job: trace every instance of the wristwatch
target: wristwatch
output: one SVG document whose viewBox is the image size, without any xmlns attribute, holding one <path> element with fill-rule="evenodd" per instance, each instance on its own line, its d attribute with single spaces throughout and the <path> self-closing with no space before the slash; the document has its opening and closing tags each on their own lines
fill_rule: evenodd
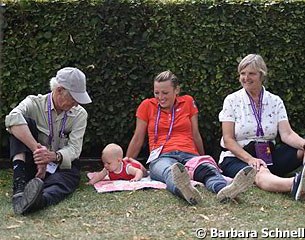
<svg viewBox="0 0 305 240">
<path fill-rule="evenodd" d="M 62 154 L 61 153 L 57 151 L 56 154 L 56 162 L 57 164 L 61 164 L 61 163 L 63 159 Z"/>
</svg>

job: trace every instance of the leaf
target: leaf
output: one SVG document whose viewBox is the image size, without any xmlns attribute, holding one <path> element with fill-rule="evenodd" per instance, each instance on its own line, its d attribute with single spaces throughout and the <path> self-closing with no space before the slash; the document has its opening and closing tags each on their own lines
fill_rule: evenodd
<svg viewBox="0 0 305 240">
<path fill-rule="evenodd" d="M 203 214 L 200 214 L 198 215 L 208 221 L 211 219 L 207 216 Z"/>
<path fill-rule="evenodd" d="M 7 226 L 6 229 L 13 229 L 18 228 L 22 225 L 9 225 L 11 226 Z"/>
</svg>

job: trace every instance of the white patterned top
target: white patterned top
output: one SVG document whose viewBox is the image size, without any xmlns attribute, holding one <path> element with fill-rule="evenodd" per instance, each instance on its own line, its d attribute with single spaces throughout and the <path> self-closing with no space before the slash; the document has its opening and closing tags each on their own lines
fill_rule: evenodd
<svg viewBox="0 0 305 240">
<path fill-rule="evenodd" d="M 251 141 L 255 140 L 264 141 L 274 141 L 277 135 L 278 131 L 278 123 L 284 120 L 288 120 L 287 113 L 284 104 L 282 100 L 279 96 L 273 94 L 268 91 L 267 92 L 263 86 L 264 92 L 262 103 L 262 125 L 264 133 L 264 136 L 256 136 L 257 127 L 257 123 L 251 106 L 250 100 L 246 92 L 243 88 L 227 96 L 224 101 L 223 108 L 219 114 L 219 122 L 235 122 L 235 139 L 242 147 L 246 145 Z M 224 157 L 231 156 L 235 156 L 229 151 L 223 151 L 220 156 L 219 163 L 221 163 Z M 220 142 L 221 146 L 225 148 L 224 143 L 222 138 Z"/>
</svg>

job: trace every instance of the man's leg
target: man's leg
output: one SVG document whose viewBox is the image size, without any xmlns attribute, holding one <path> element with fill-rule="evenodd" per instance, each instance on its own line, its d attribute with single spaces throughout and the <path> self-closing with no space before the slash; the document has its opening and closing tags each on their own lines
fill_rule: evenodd
<svg viewBox="0 0 305 240">
<path fill-rule="evenodd" d="M 20 154 L 16 154 L 13 158 L 13 195 L 12 199 L 13 207 L 15 214 L 21 214 L 22 210 L 22 208 L 20 204 L 19 203 L 23 197 L 24 191 L 26 184 L 25 165 L 25 154 L 23 153 L 18 153 Z"/>
<path fill-rule="evenodd" d="M 42 196 L 43 185 L 43 181 L 39 178 L 33 178 L 25 186 L 23 195 L 14 205 L 14 209 L 16 214 L 24 214 L 28 213 L 32 211 L 32 209 L 40 208 L 45 205 L 44 204 Z"/>
<path fill-rule="evenodd" d="M 13 197 L 12 199 L 14 212 L 17 214 L 24 214 L 33 203 L 39 201 L 42 192 L 42 188 L 43 184 L 42 180 L 34 178 L 37 171 L 37 167 L 33 159 L 33 155 L 30 149 L 23 143 L 11 134 L 10 139 L 10 157 L 13 162 Z M 36 124 L 34 120 L 26 118 L 27 123 L 30 130 L 33 136 L 37 140 L 38 138 L 38 132 Z"/>
<path fill-rule="evenodd" d="M 79 168 L 72 164 L 72 168 L 67 170 L 57 170 L 54 174 L 50 175 L 47 176 L 44 182 L 44 186 L 43 193 L 42 193 L 45 204 L 45 206 L 54 205 L 58 203 L 68 196 L 70 194 L 74 192 L 78 186 L 80 181 L 80 172 Z M 80 161 L 78 160 L 73 160 L 76 161 Z M 34 209 L 37 210 L 39 209 Z"/>
</svg>

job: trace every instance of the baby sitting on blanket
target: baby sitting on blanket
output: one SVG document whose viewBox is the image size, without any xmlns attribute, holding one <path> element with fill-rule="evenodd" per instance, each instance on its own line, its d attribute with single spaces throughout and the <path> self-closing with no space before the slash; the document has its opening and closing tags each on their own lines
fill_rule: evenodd
<svg viewBox="0 0 305 240">
<path fill-rule="evenodd" d="M 140 181 L 143 176 L 147 176 L 147 171 L 141 163 L 136 160 L 131 158 L 123 159 L 123 151 L 121 147 L 117 144 L 111 143 L 106 146 L 102 151 L 101 160 L 104 166 L 104 168 L 99 172 L 92 177 L 87 184 L 89 185 L 93 185 L 98 182 L 104 179 L 108 174 L 109 180 L 121 180 Z"/>
</svg>

